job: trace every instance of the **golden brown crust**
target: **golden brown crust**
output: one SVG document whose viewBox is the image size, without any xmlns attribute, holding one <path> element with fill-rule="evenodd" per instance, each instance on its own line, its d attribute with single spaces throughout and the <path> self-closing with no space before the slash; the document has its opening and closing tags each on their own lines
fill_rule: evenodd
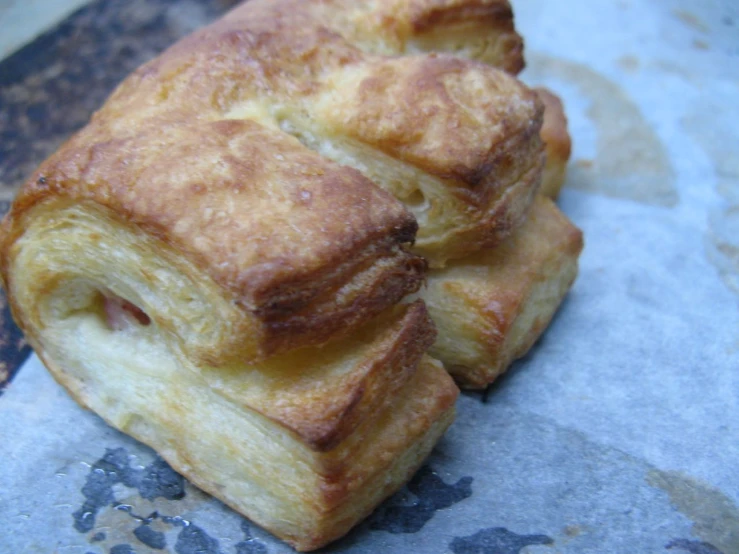
<svg viewBox="0 0 739 554">
<path fill-rule="evenodd" d="M 397 490 L 415 472 L 452 420 L 458 390 L 441 364 L 421 354 L 432 339 L 422 303 L 395 309 L 348 339 L 317 348 L 306 349 L 250 367 L 226 368 L 198 367 L 179 359 L 160 340 L 151 340 L 149 330 L 134 329 L 129 334 L 107 331 L 93 314 L 77 313 L 68 321 L 57 321 L 41 343 L 30 335 L 29 340 L 56 378 L 81 405 L 95 411 L 111 425 L 152 446 L 186 478 L 300 550 L 313 550 L 345 534 L 383 499 Z M 99 358 L 103 352 L 108 357 L 102 365 Z M 313 420 L 303 424 L 301 417 Z M 331 444 L 320 441 L 330 437 Z"/>
<path fill-rule="evenodd" d="M 333 28 L 357 10 L 355 3 L 337 3 L 253 0 L 231 12 L 226 18 L 189 36 L 127 78 L 88 125 L 40 167 L 24 187 L 4 223 L 0 267 L 8 268 L 8 248 L 24 231 L 20 220 L 38 204 L 60 198 L 103 205 L 180 253 L 223 289 L 252 319 L 252 332 L 261 336 L 256 348 L 237 352 L 251 361 L 298 346 L 323 342 L 340 329 L 347 330 L 418 288 L 424 263 L 399 247 L 413 240 L 415 224 L 410 213 L 359 173 L 324 159 L 281 131 L 287 123 L 311 121 L 317 129 L 343 130 L 343 135 L 416 170 L 438 188 L 424 227 L 432 238 L 419 237 L 418 251 L 440 266 L 449 258 L 501 240 L 523 219 L 539 179 L 542 146 L 532 139 L 541 124 L 541 109 L 534 95 L 515 80 L 490 67 L 447 56 L 430 55 L 393 59 L 361 51 Z M 417 32 L 482 17 L 513 32 L 506 2 L 381 2 L 373 7 L 377 14 L 393 13 Z M 355 293 L 341 305 L 332 306 L 331 292 L 350 287 Z M 314 119 L 314 106 L 331 104 L 331 94 L 345 111 L 324 111 Z M 350 86 L 353 71 L 364 74 L 359 90 Z M 379 268 L 372 274 L 362 269 L 374 264 Z M 370 282 L 355 283 L 359 273 Z M 322 121 L 333 113 L 339 120 Z"/>
<path fill-rule="evenodd" d="M 506 163 L 501 157 L 519 155 L 514 148 L 502 150 L 498 147 L 508 140 L 515 140 L 525 143 L 535 142 L 542 122 L 543 108 L 539 105 L 535 94 L 518 81 L 484 65 L 446 55 L 432 55 L 383 60 L 365 65 L 361 71 L 353 71 L 333 87 L 341 91 L 341 97 L 332 96 L 332 105 L 319 104 L 319 119 L 334 130 L 342 120 L 350 136 L 410 163 L 436 177 L 465 185 L 472 190 L 498 174 L 491 171 Z"/>
<path fill-rule="evenodd" d="M 543 332 L 574 280 L 577 272 L 577 259 L 583 247 L 582 234 L 547 197 L 538 196 L 526 222 L 506 241 L 494 249 L 477 253 L 449 264 L 446 268 L 431 271 L 428 278 L 428 286 L 418 294 L 426 303 L 438 329 L 438 338 L 430 353 L 442 361 L 460 385 L 467 388 L 484 388 L 502 374 L 514 360 L 524 355 Z"/>
<path fill-rule="evenodd" d="M 258 384 L 244 379 L 239 367 L 221 369 L 214 381 L 205 373 L 211 388 L 234 403 L 256 411 L 288 429 L 314 450 L 327 451 L 334 448 L 354 432 L 358 424 L 365 420 L 412 375 L 421 358 L 434 341 L 436 333 L 424 303 L 420 302 L 398 306 L 361 328 L 352 335 L 330 343 L 322 348 L 304 349 L 269 359 Z M 318 367 L 324 367 L 319 371 L 327 376 L 336 360 L 355 358 L 353 368 L 330 379 L 317 379 Z"/>
<path fill-rule="evenodd" d="M 556 199 L 564 183 L 567 165 L 571 154 L 571 140 L 568 130 L 568 123 L 562 102 L 560 98 L 547 89 L 541 87 L 534 89 L 544 105 L 544 117 L 540 135 L 546 147 L 546 163 L 542 177 L 540 193 L 551 198 Z"/>
<path fill-rule="evenodd" d="M 392 304 L 419 285 L 425 263 L 398 247 L 412 240 L 416 224 L 404 208 L 355 171 L 328 162 L 282 133 L 271 131 L 249 121 L 220 121 L 211 123 L 166 125 L 157 121 L 122 139 L 97 140 L 98 125 L 93 123 L 41 167 L 24 188 L 4 223 L 5 237 L 2 247 L 6 267 L 10 247 L 24 233 L 23 215 L 41 203 L 67 199 L 83 204 L 91 201 L 120 215 L 127 224 L 149 233 L 200 268 L 262 326 L 263 341 L 254 352 L 243 351 L 238 354 L 257 360 L 274 352 L 323 341 L 340 329 L 348 329 Z M 335 298 L 336 289 L 353 282 L 356 275 L 361 278 L 352 295 L 344 295 L 342 304 Z"/>
<path fill-rule="evenodd" d="M 411 54 L 425 52 L 445 52 L 460 57 L 478 60 L 513 74 L 519 73 L 524 67 L 522 38 L 516 33 L 512 9 L 508 0 L 380 0 L 374 3 L 350 2 L 342 0 L 325 0 L 314 7 L 331 28 L 363 51 L 389 55 Z"/>
<path fill-rule="evenodd" d="M 481 248 L 494 246 L 506 237 L 524 218 L 539 184 L 544 161 L 544 148 L 539 135 L 543 114 L 543 106 L 536 95 L 516 79 L 482 64 L 446 55 L 427 55 L 380 60 L 334 73 L 321 97 L 312 107 L 314 123 L 300 123 L 316 134 L 331 138 L 331 148 L 323 147 L 323 152 L 345 163 L 354 163 L 376 182 L 405 202 L 420 222 L 415 251 L 425 256 L 433 267 L 443 266 L 448 258 L 458 258 Z"/>
</svg>

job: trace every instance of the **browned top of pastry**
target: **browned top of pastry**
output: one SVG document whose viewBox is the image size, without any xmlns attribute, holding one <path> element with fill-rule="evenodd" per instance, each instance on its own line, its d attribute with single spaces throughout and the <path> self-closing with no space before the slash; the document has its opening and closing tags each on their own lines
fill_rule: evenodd
<svg viewBox="0 0 739 554">
<path fill-rule="evenodd" d="M 392 55 L 425 52 L 447 52 L 459 57 L 478 60 L 492 65 L 513 74 L 520 72 L 524 66 L 522 39 L 515 30 L 513 12 L 508 0 L 381 0 L 374 2 L 348 2 L 344 0 L 324 0 L 315 3 L 314 10 L 320 10 L 321 17 L 328 21 L 331 28 L 364 51 Z"/>
<path fill-rule="evenodd" d="M 482 192 L 476 189 L 493 164 L 510 164 L 505 146 L 513 128 L 522 129 L 526 138 L 536 133 L 541 112 L 534 95 L 510 77 L 487 65 L 441 54 L 388 59 L 387 55 L 421 51 L 417 38 L 442 30 L 465 28 L 471 36 L 494 32 L 496 61 L 514 71 L 520 64 L 520 48 L 507 1 L 382 1 L 369 6 L 337 1 L 251 0 L 213 24 L 189 36 L 127 78 L 90 122 L 37 170 L 23 188 L 4 224 L 3 252 L 22 232 L 22 216 L 37 204 L 57 199 L 88 200 L 103 206 L 182 253 L 232 295 L 235 303 L 273 326 L 310 334 L 310 318 L 303 317 L 298 325 L 285 320 L 286 314 L 305 312 L 320 299 L 322 311 L 331 310 L 326 298 L 351 282 L 353 291 L 370 288 L 361 302 L 370 316 L 417 288 L 423 263 L 400 246 L 412 242 L 417 225 L 406 209 L 359 172 L 326 159 L 283 131 L 286 122 L 318 119 L 315 128 L 328 134 L 337 128 L 330 115 L 351 117 L 343 133 L 459 188 L 460 198 L 503 193 L 492 183 Z M 375 48 L 369 48 L 351 21 L 363 21 L 368 16 L 376 27 Z M 379 259 L 385 267 L 366 284 L 361 277 Z M 324 328 L 330 331 L 364 318 L 355 314 Z M 379 281 L 403 277 L 388 296 Z M 347 110 L 330 111 L 332 100 Z M 455 49 L 441 40 L 438 50 Z M 326 330 L 312 341 L 326 339 Z"/>
<path fill-rule="evenodd" d="M 73 138 L 38 170 L 21 192 L 10 218 L 39 201 L 60 196 L 94 200 L 200 261 L 215 280 L 238 295 L 238 300 L 250 309 L 261 309 L 277 283 L 299 283 L 301 278 L 316 278 L 316 272 L 339 270 L 349 256 L 359 259 L 366 248 L 376 250 L 375 256 L 389 252 L 395 244 L 413 241 L 416 225 L 411 216 L 387 194 L 371 184 L 356 171 L 332 163 L 301 146 L 296 139 L 246 120 L 179 121 L 175 124 L 154 118 L 126 133 L 110 136 L 109 129 L 94 122 Z"/>
</svg>

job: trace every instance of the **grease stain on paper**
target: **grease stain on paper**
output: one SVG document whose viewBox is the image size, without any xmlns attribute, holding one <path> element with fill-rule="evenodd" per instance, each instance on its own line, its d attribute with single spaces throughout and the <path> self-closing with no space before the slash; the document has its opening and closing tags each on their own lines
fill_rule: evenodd
<svg viewBox="0 0 739 554">
<path fill-rule="evenodd" d="M 664 547 L 668 550 L 676 549 L 685 551 L 691 554 L 724 554 L 710 543 L 685 539 L 675 539 Z"/>
<path fill-rule="evenodd" d="M 568 537 L 574 538 L 582 534 L 584 530 L 580 526 L 576 525 L 567 525 L 563 530 L 564 534 Z"/>
<path fill-rule="evenodd" d="M 140 542 L 149 547 L 155 549 L 163 549 L 167 546 L 165 533 L 154 529 L 146 522 L 142 522 L 139 526 L 134 529 L 133 534 Z"/>
<path fill-rule="evenodd" d="M 713 165 L 716 192 L 727 202 L 725 206 L 714 210 L 709 217 L 709 230 L 706 235 L 707 243 L 707 257 L 717 270 L 721 278 L 730 290 L 739 295 L 739 158 L 736 154 L 736 131 L 728 123 L 737 119 L 721 109 L 721 99 L 700 97 L 696 102 L 694 109 L 680 120 L 685 131 L 703 150 Z M 733 91 L 726 93 L 726 100 L 739 92 L 735 86 Z"/>
<path fill-rule="evenodd" d="M 142 498 L 149 500 L 161 497 L 171 500 L 181 499 L 185 496 L 184 479 L 178 474 L 160 457 L 143 469 L 131 467 L 127 451 L 123 448 L 107 449 L 105 455 L 92 466 L 82 490 L 85 502 L 73 515 L 75 529 L 81 533 L 90 532 L 95 526 L 97 514 L 102 508 L 115 503 L 113 487 L 120 483 L 127 487 L 137 489 Z"/>
<path fill-rule="evenodd" d="M 482 530 L 468 537 L 457 537 L 448 545 L 454 554 L 519 554 L 524 547 L 535 545 L 551 545 L 555 542 L 551 537 L 542 534 L 530 535 L 520 535 L 502 527 L 496 527 Z"/>
<path fill-rule="evenodd" d="M 128 544 L 120 544 L 113 546 L 110 550 L 110 554 L 136 554 L 134 549 Z"/>
<path fill-rule="evenodd" d="M 241 529 L 245 536 L 243 541 L 241 541 L 235 545 L 236 554 L 267 554 L 267 547 L 252 535 L 250 524 L 244 519 L 241 523 Z"/>
<path fill-rule="evenodd" d="M 710 485 L 677 471 L 663 471 L 652 468 L 647 474 L 647 483 L 666 492 L 673 506 L 693 522 L 692 532 L 707 544 L 723 553 L 732 553 L 739 552 L 739 508 L 721 491 Z M 685 549 L 679 544 L 688 544 L 677 542 L 676 547 Z"/>
<path fill-rule="evenodd" d="M 202 527 L 179 515 L 165 515 L 172 512 L 183 514 L 194 511 L 211 498 L 190 485 L 159 456 L 146 466 L 136 465 L 125 448 L 107 449 L 103 457 L 91 466 L 82 490 L 85 503 L 73 514 L 74 528 L 81 533 L 88 533 L 88 542 L 122 552 L 142 550 L 148 552 L 172 548 L 176 554 L 221 554 L 219 542 Z M 250 524 L 242 519 L 241 527 L 245 539 L 235 545 L 237 554 L 267 554 L 266 546 L 252 536 Z"/>
<path fill-rule="evenodd" d="M 709 33 L 709 27 L 696 15 L 686 10 L 674 9 L 673 14 L 675 17 L 692 30 L 705 34 Z"/>
<path fill-rule="evenodd" d="M 379 508 L 375 512 L 370 518 L 370 529 L 386 531 L 394 534 L 403 533 L 415 533 L 421 530 L 433 517 L 438 510 L 447 508 L 471 496 L 472 492 L 471 485 L 473 477 L 463 477 L 453 484 L 446 484 L 430 466 L 423 466 L 405 488 L 416 498 L 408 505 L 406 491 L 397 494 Z"/>
<path fill-rule="evenodd" d="M 717 191 L 731 204 L 739 204 L 739 159 L 736 146 L 736 126 L 731 124 L 736 120 L 731 114 L 722 113 L 726 106 L 719 100 L 702 96 L 696 99 L 693 109 L 681 119 L 681 125 L 688 135 L 695 140 L 709 158 L 713 166 L 717 183 Z M 739 86 L 733 86 L 732 90 L 723 95 L 724 99 L 729 101 L 734 94 L 739 94 Z M 737 109 L 734 115 L 739 116 Z"/>
<path fill-rule="evenodd" d="M 627 72 L 631 73 L 635 72 L 640 69 L 641 64 L 640 60 L 636 56 L 630 55 L 624 55 L 617 59 L 617 65 L 622 69 Z"/>
<path fill-rule="evenodd" d="M 175 546 L 175 552 L 178 554 L 221 554 L 218 540 L 213 538 L 202 528 L 193 524 L 189 524 L 182 529 L 178 536 Z"/>
<path fill-rule="evenodd" d="M 702 40 L 698 39 L 694 39 L 692 42 L 692 45 L 694 49 L 703 51 L 710 50 L 710 45 L 706 42 Z"/>
<path fill-rule="evenodd" d="M 529 73 L 537 81 L 543 79 L 558 79 L 575 85 L 590 104 L 587 110 L 587 115 L 597 128 L 596 155 L 591 167 L 573 164 L 567 182 L 567 186 L 616 198 L 624 198 L 646 204 L 670 207 L 676 206 L 679 198 L 675 186 L 675 173 L 662 143 L 634 101 L 614 82 L 585 65 L 539 53 L 529 53 L 527 65 Z M 624 68 L 635 67 L 638 61 L 627 57 L 619 62 Z"/>
</svg>

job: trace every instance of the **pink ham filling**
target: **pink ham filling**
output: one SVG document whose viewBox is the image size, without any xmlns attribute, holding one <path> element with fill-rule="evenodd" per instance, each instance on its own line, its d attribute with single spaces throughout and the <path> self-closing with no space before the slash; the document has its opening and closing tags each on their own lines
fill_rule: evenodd
<svg viewBox="0 0 739 554">
<path fill-rule="evenodd" d="M 117 296 L 110 296 L 104 295 L 104 309 L 107 323 L 110 328 L 115 331 L 120 331 L 125 329 L 135 323 L 146 326 L 150 324 L 151 320 L 148 315 L 139 308 L 130 302 Z"/>
</svg>

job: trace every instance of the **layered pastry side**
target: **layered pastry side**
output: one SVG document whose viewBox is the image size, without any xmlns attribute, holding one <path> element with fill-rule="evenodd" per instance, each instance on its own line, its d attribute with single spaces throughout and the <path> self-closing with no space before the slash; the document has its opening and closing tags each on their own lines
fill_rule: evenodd
<svg viewBox="0 0 739 554">
<path fill-rule="evenodd" d="M 187 37 L 127 78 L 92 122 L 98 133 L 120 136 L 146 126 L 182 127 L 185 120 L 196 134 L 230 121 L 232 135 L 241 133 L 235 122 L 253 121 L 268 130 L 294 136 L 310 151 L 354 169 L 399 200 L 420 224 L 413 251 L 424 256 L 432 266 L 443 266 L 446 261 L 498 243 L 522 223 L 540 182 L 545 150 L 539 136 L 544 108 L 536 94 L 503 69 L 465 58 L 441 38 L 437 46 L 451 52 L 438 52 L 428 37 L 443 36 L 446 28 L 460 41 L 461 29 L 476 27 L 469 35 L 471 44 L 488 30 L 498 65 L 516 71 L 522 63 L 520 38 L 514 33 L 511 12 L 500 2 L 451 2 L 441 7 L 435 2 L 377 2 L 359 7 L 354 2 L 278 1 L 253 0 L 230 12 L 225 18 Z M 374 44 L 356 29 L 364 17 L 378 25 Z"/>
<path fill-rule="evenodd" d="M 539 195 L 525 223 L 501 245 L 451 262 L 445 268 L 429 271 L 428 286 L 418 294 L 426 303 L 438 330 L 438 338 L 429 352 L 441 361 L 463 388 L 485 388 L 504 372 L 514 360 L 525 355 L 546 328 L 575 280 L 578 267 L 577 261 L 583 246 L 582 234 L 548 198 Z"/>
<path fill-rule="evenodd" d="M 493 383 L 515 360 L 524 356 L 546 329 L 574 282 L 578 272 L 578 260 L 583 248 L 583 234 L 553 203 L 563 184 L 571 149 L 571 142 L 561 100 L 548 90 L 538 87 L 537 92 L 546 106 L 541 136 L 546 146 L 546 163 L 539 193 L 523 225 L 501 244 L 491 249 L 484 249 L 429 272 L 426 286 L 416 295 L 426 302 L 438 330 L 438 338 L 429 352 L 441 361 L 462 388 L 481 389 Z"/>
<path fill-rule="evenodd" d="M 458 389 L 441 365 L 424 354 L 435 342 L 435 329 L 423 302 L 399 303 L 420 289 L 428 264 L 448 276 L 467 273 L 468 260 L 494 253 L 507 264 L 524 264 L 520 283 L 505 277 L 500 283 L 513 296 L 552 299 L 525 268 L 545 269 L 560 289 L 569 279 L 575 232 L 569 232 L 568 257 L 544 255 L 555 247 L 536 237 L 540 227 L 565 228 L 551 208 L 535 199 L 545 162 L 542 99 L 513 76 L 523 67 L 522 41 L 515 31 L 509 3 L 501 0 L 380 0 L 370 3 L 333 0 L 250 0 L 217 22 L 190 35 L 129 76 L 88 123 L 30 176 L 0 227 L 0 275 L 16 320 L 51 373 L 75 398 L 117 428 L 153 447 L 188 479 L 302 551 L 315 549 L 341 536 L 409 478 L 451 422 Z M 438 310 L 434 272 L 425 293 L 442 332 L 435 348 L 474 317 L 488 328 L 494 272 L 488 274 L 468 313 Z M 545 318 L 511 306 L 504 314 L 541 328 Z M 465 278 L 458 298 L 478 292 L 476 282 Z M 468 356 L 450 368 L 483 363 Z M 522 258 L 508 245 L 522 243 Z M 516 356 L 519 346 L 504 346 Z"/>
<path fill-rule="evenodd" d="M 545 107 L 543 123 L 541 131 L 541 138 L 545 144 L 546 160 L 539 192 L 555 201 L 566 179 L 567 166 L 571 155 L 572 144 L 568 129 L 568 122 L 561 99 L 547 88 L 539 87 L 534 89 Z"/>
<path fill-rule="evenodd" d="M 194 483 L 300 550 L 313 550 L 341 536 L 411 477 L 451 422 L 458 390 L 442 365 L 423 354 L 434 340 L 434 329 L 422 302 L 393 306 L 349 334 L 319 347 L 304 347 L 250 365 L 230 358 L 211 362 L 191 354 L 178 328 L 218 323 L 218 297 L 206 322 L 186 310 L 194 287 L 168 263 L 150 265 L 135 257 L 147 255 L 147 241 L 136 242 L 124 232 L 109 234 L 100 231 L 88 210 L 75 207 L 47 217 L 33 217 L 5 260 L 6 280 L 13 309 L 33 348 L 52 374 L 82 406 L 94 411 L 111 425 L 154 448 L 171 466 Z M 181 310 L 195 319 L 171 325 L 163 313 Z M 142 290 L 148 301 L 134 303 Z"/>
</svg>

